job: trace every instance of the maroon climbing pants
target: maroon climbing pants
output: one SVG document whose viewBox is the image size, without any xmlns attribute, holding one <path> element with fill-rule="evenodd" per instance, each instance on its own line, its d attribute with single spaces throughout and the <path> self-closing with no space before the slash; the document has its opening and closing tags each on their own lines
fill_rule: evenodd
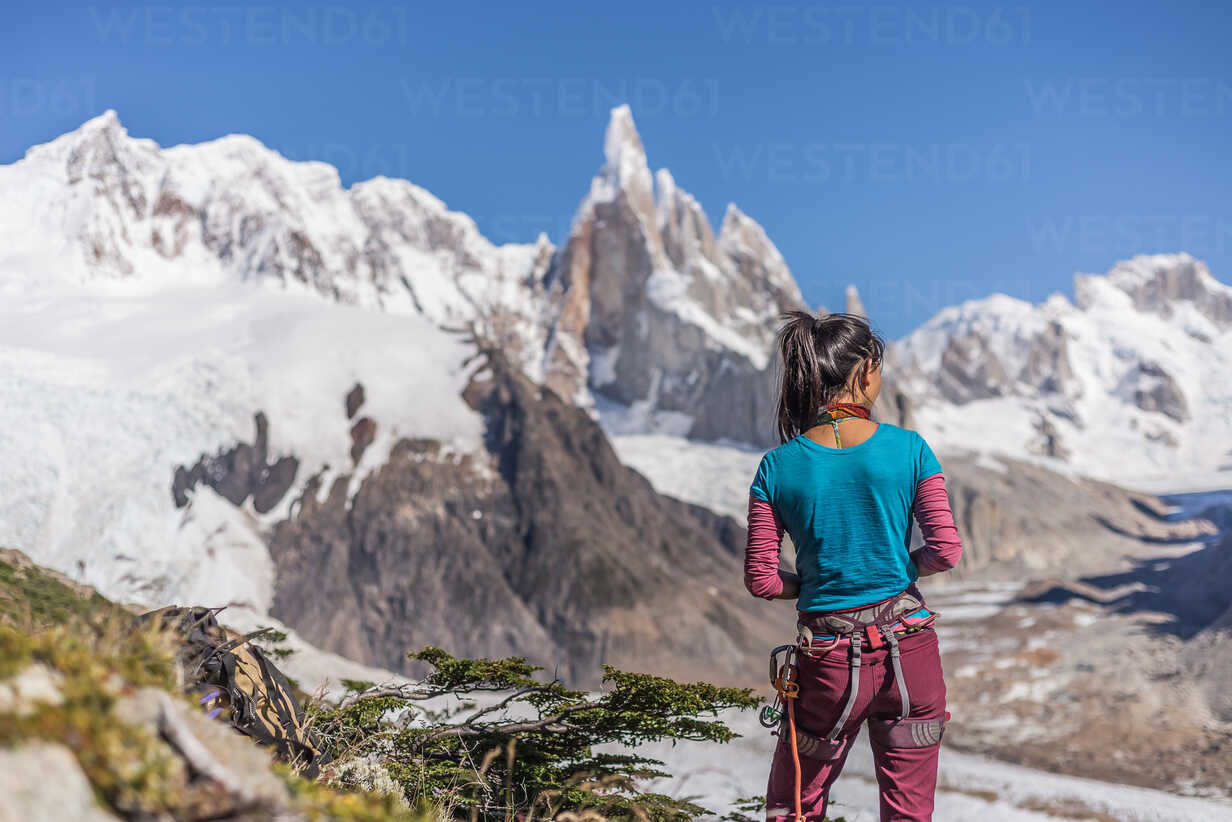
<svg viewBox="0 0 1232 822">
<path fill-rule="evenodd" d="M 803 822 L 820 822 L 825 815 L 830 789 L 840 772 L 861 725 L 868 721 L 878 784 L 882 822 L 928 822 L 932 817 L 940 744 L 934 721 L 945 715 L 945 691 L 936 632 L 928 629 L 900 638 L 901 665 L 907 685 L 909 708 L 908 723 L 897 723 L 902 704 L 887 648 L 864 650 L 857 699 L 847 722 L 833 744 L 824 740 L 838 720 L 847 699 L 850 676 L 849 646 L 845 642 L 818 659 L 798 654 L 799 695 L 795 707 L 797 728 L 823 740 L 800 754 Z M 767 790 L 767 820 L 795 822 L 795 778 L 788 724 L 784 718 L 772 761 Z"/>
</svg>

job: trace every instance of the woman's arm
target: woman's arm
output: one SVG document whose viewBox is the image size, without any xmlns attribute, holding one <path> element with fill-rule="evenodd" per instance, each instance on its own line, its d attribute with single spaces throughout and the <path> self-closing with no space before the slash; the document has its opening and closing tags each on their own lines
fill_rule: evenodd
<svg viewBox="0 0 1232 822">
<path fill-rule="evenodd" d="M 962 556 L 962 546 L 945 487 L 943 474 L 936 473 L 919 482 L 913 512 L 926 544 L 911 555 L 921 577 L 946 571 L 954 567 Z"/>
<path fill-rule="evenodd" d="M 800 581 L 798 575 L 778 570 L 781 542 L 785 529 L 769 502 L 750 494 L 748 509 L 748 534 L 745 559 L 744 579 L 746 588 L 754 596 L 766 599 L 789 599 L 798 597 Z"/>
</svg>

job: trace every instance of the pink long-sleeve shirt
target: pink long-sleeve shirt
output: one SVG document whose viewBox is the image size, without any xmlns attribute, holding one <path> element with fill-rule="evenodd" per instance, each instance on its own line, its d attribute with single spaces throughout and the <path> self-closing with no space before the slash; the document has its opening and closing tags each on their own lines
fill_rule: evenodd
<svg viewBox="0 0 1232 822">
<path fill-rule="evenodd" d="M 961 557 L 962 547 L 945 487 L 943 474 L 937 473 L 919 481 L 912 510 L 924 538 L 924 546 L 914 554 L 920 567 L 931 572 L 941 572 L 954 567 Z M 746 588 L 755 596 L 773 600 L 783 592 L 783 581 L 777 570 L 784 527 L 770 503 L 750 494 L 748 510 L 748 533 L 744 577 Z"/>
</svg>

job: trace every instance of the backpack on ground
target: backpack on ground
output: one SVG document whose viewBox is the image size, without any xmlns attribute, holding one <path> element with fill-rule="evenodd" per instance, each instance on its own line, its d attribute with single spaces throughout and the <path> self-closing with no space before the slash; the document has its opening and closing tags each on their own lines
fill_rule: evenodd
<svg viewBox="0 0 1232 822">
<path fill-rule="evenodd" d="M 139 619 L 174 631 L 182 638 L 183 646 L 177 655 L 186 688 L 212 717 L 227 721 L 237 730 L 263 745 L 273 748 L 278 758 L 297 767 L 305 777 L 315 780 L 324 761 L 319 740 L 305 725 L 304 713 L 287 678 L 252 641 L 265 631 L 244 635 L 221 626 L 214 617 L 219 609 L 172 606 L 144 614 Z"/>
</svg>

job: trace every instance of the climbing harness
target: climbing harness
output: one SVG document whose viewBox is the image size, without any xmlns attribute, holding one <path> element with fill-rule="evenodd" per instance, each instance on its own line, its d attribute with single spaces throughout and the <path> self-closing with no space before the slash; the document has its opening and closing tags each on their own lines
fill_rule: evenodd
<svg viewBox="0 0 1232 822">
<path fill-rule="evenodd" d="M 857 418 L 868 420 L 870 416 L 870 411 L 868 407 L 853 403 L 833 403 L 827 405 L 819 415 L 815 424 L 821 425 L 828 424 L 832 426 L 837 448 L 842 448 L 841 440 L 839 433 L 838 422 L 844 419 Z"/>
<path fill-rule="evenodd" d="M 802 819 L 802 786 L 800 756 L 831 760 L 846 744 L 840 734 L 851 717 L 858 694 L 864 644 L 872 651 L 888 646 L 893 673 L 902 704 L 896 720 L 869 720 L 870 735 L 889 747 L 926 747 L 940 742 L 948 716 L 936 719 L 909 719 L 910 697 L 901 662 L 899 638 L 931 628 L 940 614 L 925 606 L 914 585 L 903 592 L 880 602 L 854 609 L 799 614 L 796 643 L 776 647 L 770 654 L 770 680 L 777 693 L 775 704 L 762 708 L 760 722 L 780 737 L 783 719 L 787 720 L 795 774 L 796 819 Z M 824 737 L 797 727 L 794 707 L 799 694 L 797 659 L 800 653 L 812 659 L 823 657 L 844 643 L 849 647 L 850 673 L 847 697 L 838 719 Z"/>
<path fill-rule="evenodd" d="M 900 693 L 901 703 L 899 721 L 905 721 L 910 711 L 910 698 L 902 668 L 898 637 L 930 628 L 940 614 L 924 606 L 923 600 L 910 589 L 877 603 L 851 610 L 800 614 L 797 642 L 800 652 L 813 658 L 824 656 L 846 640 L 849 650 L 851 685 L 846 704 L 838 720 L 825 738 L 836 740 L 849 718 L 857 696 L 863 647 L 866 641 L 872 651 L 888 646 L 894 676 Z"/>
</svg>

